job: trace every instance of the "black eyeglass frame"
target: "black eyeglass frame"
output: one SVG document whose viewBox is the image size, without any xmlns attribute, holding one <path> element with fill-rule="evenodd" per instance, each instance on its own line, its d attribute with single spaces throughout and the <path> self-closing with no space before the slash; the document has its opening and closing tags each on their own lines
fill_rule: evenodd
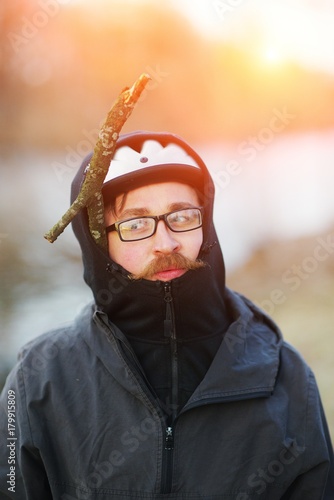
<svg viewBox="0 0 334 500">
<path fill-rule="evenodd" d="M 161 215 L 155 216 L 141 216 L 133 217 L 116 222 L 110 225 L 105 228 L 106 234 L 113 231 L 116 231 L 121 241 L 126 242 L 138 241 L 150 238 L 156 233 L 157 228 L 159 220 L 163 220 L 166 225 L 172 232 L 179 233 L 192 231 L 200 228 L 203 224 L 203 217 L 204 207 L 186 207 L 181 209 L 175 210 Z M 147 219 L 147 218 L 155 220 L 155 226 L 153 232 L 148 236 L 136 239 L 123 239 L 119 230 L 119 225 L 125 222 L 138 219 Z M 194 228 L 183 230 L 176 230 L 171 227 L 168 222 L 167 219 L 168 216 L 175 213 L 184 211 L 185 210 L 199 210 L 201 215 L 201 224 Z"/>
</svg>

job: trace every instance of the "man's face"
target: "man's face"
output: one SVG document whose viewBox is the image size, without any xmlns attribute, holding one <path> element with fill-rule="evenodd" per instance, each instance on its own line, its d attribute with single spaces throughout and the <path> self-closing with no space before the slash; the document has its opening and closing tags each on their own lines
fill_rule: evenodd
<svg viewBox="0 0 334 500">
<path fill-rule="evenodd" d="M 197 258 L 203 239 L 202 227 L 186 232 L 173 232 L 166 226 L 164 220 L 158 222 L 156 233 L 149 238 L 137 241 L 121 241 L 116 231 L 108 232 L 109 255 L 112 259 L 123 267 L 131 274 L 138 275 L 154 260 L 160 257 L 169 256 L 173 254 L 179 254 L 193 261 Z M 125 219 L 147 215 L 160 215 L 177 210 L 181 210 L 186 208 L 199 207 L 199 201 L 195 190 L 188 185 L 176 182 L 166 182 L 145 186 L 128 192 L 125 198 L 121 195 L 116 198 L 116 215 L 108 211 L 105 215 L 106 225 L 110 225 L 117 221 L 121 221 Z M 164 269 L 147 278 L 153 281 L 157 280 L 168 281 L 181 276 L 185 273 L 186 269 L 173 268 L 174 266 L 168 265 L 168 269 Z"/>
</svg>

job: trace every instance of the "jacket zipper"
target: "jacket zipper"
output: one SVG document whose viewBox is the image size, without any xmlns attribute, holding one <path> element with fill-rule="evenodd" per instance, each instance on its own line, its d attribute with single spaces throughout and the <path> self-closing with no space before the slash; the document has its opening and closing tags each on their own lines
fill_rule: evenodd
<svg viewBox="0 0 334 500">
<path fill-rule="evenodd" d="M 171 359 L 171 367 L 172 385 L 170 407 L 170 414 L 168 418 L 169 424 L 165 430 L 165 439 L 162 486 L 162 493 L 170 493 L 172 486 L 173 449 L 174 447 L 174 432 L 173 425 L 177 416 L 178 406 L 178 354 L 176 336 L 174 314 L 173 303 L 173 299 L 171 291 L 171 286 L 170 282 L 164 282 L 164 299 L 166 303 L 166 314 L 164 324 L 164 336 L 170 339 Z"/>
<path fill-rule="evenodd" d="M 172 485 L 172 479 L 173 457 L 174 439 L 173 432 L 173 428 L 169 425 L 165 430 L 165 441 L 163 458 L 162 477 L 162 484 L 161 493 L 166 494 L 171 493 Z"/>
<path fill-rule="evenodd" d="M 176 336 L 174 316 L 173 301 L 171 290 L 171 285 L 169 281 L 164 284 L 164 288 L 165 294 L 164 299 L 166 303 L 166 317 L 164 323 L 164 330 L 165 336 L 170 339 L 171 357 L 171 365 L 172 387 L 170 407 L 171 420 L 173 423 L 177 415 L 178 405 L 178 353 Z"/>
</svg>

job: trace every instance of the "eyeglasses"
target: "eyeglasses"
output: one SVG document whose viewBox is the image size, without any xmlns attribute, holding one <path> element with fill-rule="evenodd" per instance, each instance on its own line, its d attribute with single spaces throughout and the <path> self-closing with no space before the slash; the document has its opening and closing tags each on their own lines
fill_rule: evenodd
<svg viewBox="0 0 334 500">
<path fill-rule="evenodd" d="M 107 233 L 114 231 L 117 231 L 120 239 L 127 242 L 132 241 L 136 241 L 149 238 L 155 234 L 158 223 L 161 219 L 172 232 L 185 232 L 194 230 L 200 228 L 202 225 L 202 219 L 203 207 L 197 208 L 188 208 L 171 212 L 157 216 L 145 216 L 127 219 L 122 221 L 117 222 L 105 228 Z"/>
</svg>

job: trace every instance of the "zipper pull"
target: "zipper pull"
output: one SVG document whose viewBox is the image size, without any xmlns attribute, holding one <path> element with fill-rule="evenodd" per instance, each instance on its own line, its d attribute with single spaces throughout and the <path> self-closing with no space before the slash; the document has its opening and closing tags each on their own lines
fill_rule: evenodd
<svg viewBox="0 0 334 500">
<path fill-rule="evenodd" d="M 172 450 L 173 448 L 173 429 L 172 427 L 168 427 L 166 428 L 165 445 L 165 449 L 168 450 Z"/>
<path fill-rule="evenodd" d="M 165 294 L 164 299 L 167 303 L 172 301 L 171 286 L 170 282 L 165 282 L 164 285 L 164 290 Z"/>
</svg>

